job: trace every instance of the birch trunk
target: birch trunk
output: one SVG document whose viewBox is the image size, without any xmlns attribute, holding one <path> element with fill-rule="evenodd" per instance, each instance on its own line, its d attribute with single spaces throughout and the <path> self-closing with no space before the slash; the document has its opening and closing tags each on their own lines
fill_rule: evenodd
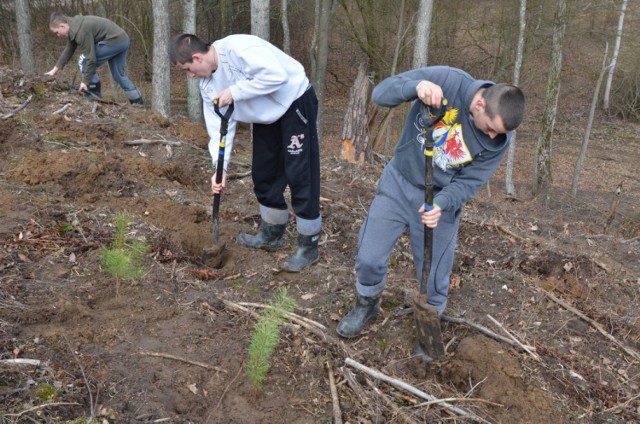
<svg viewBox="0 0 640 424">
<path fill-rule="evenodd" d="M 520 72 L 522 67 L 525 39 L 526 17 L 526 12 L 527 4 L 526 0 L 520 0 L 519 25 L 519 33 L 515 64 L 514 65 L 514 70 L 513 85 L 519 85 Z M 509 148 L 508 153 L 506 173 L 506 192 L 508 196 L 515 197 L 516 193 L 515 186 L 513 182 L 513 171 L 515 158 L 516 142 L 517 131 L 514 131 Z"/>
</svg>

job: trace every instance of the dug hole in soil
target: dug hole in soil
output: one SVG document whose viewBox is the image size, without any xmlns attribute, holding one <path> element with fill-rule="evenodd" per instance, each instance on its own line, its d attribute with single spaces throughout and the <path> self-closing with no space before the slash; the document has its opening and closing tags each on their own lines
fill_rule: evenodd
<svg viewBox="0 0 640 424">
<path fill-rule="evenodd" d="M 320 262 L 299 274 L 280 273 L 277 266 L 296 246 L 294 219 L 289 222 L 284 249 L 274 252 L 248 250 L 235 242 L 238 232 L 258 230 L 259 216 L 250 176 L 251 147 L 247 128 L 242 128 L 236 140 L 229 182 L 221 200 L 219 237 L 228 257 L 221 268 L 209 268 L 200 261 L 203 250 L 212 246 L 210 180 L 211 165 L 204 128 L 178 116 L 167 120 L 139 106 L 89 102 L 50 79 L 25 77 L 9 69 L 0 69 L 0 150 L 0 418 L 7 423 L 84 421 L 92 416 L 105 423 L 333 423 L 337 399 L 344 423 L 443 422 L 544 423 L 596 422 L 611 423 L 638 422 L 640 361 L 638 221 L 615 218 L 607 235 L 603 231 L 612 189 L 601 177 L 589 182 L 589 201 L 570 201 L 566 181 L 555 181 L 553 201 L 543 209 L 536 199 L 504 199 L 502 168 L 487 189 L 467 205 L 463 217 L 447 315 L 468 322 L 441 322 L 447 356 L 427 366 L 412 356 L 415 341 L 413 316 L 405 310 L 406 294 L 417 288 L 408 239 L 402 236 L 393 254 L 381 311 L 361 336 L 353 340 L 339 340 L 335 325 L 352 306 L 357 235 L 385 161 L 378 156 L 371 165 L 355 165 L 340 159 L 340 126 L 343 110 L 327 108 L 327 132 L 322 142 L 322 230 Z M 315 322 L 310 329 L 293 320 L 284 326 L 262 390 L 257 393 L 244 372 L 249 344 L 260 308 L 246 304 L 268 304 L 282 287 L 298 303 L 294 313 Z M 126 239 L 144 241 L 149 246 L 142 259 L 143 277 L 119 282 L 103 270 L 100 251 L 113 242 L 115 216 L 124 210 L 132 217 Z M 437 402 L 425 404 L 425 399 L 345 364 L 348 357 L 468 413 L 466 418 Z M 627 151 L 606 151 L 618 165 L 607 183 L 625 178 L 638 193 L 638 176 Z M 516 181 L 522 192 L 528 190 L 532 142 L 520 142 Z M 519 132 L 518 140 L 535 140 L 536 122 L 533 116 Z M 507 340 L 491 337 L 470 324 L 479 324 Z M 609 130 L 629 133 L 630 126 L 613 124 Z M 555 153 L 561 157 L 577 145 L 567 144 Z M 20 363 L 14 359 L 37 359 L 38 365 Z M 335 383 L 336 398 L 332 398 L 330 371 Z M 534 349 L 528 352 L 519 347 L 513 339 Z M 29 105 L 15 112 L 32 95 Z M 246 311 L 230 306 L 244 304 Z"/>
</svg>

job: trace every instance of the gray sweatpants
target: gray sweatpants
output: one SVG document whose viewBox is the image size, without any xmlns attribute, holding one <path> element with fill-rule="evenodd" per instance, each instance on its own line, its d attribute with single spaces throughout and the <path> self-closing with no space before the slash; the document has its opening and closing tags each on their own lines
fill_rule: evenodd
<svg viewBox="0 0 640 424">
<path fill-rule="evenodd" d="M 424 201 L 424 190 L 411 184 L 392 166 L 386 166 L 382 174 L 367 216 L 360 229 L 355 269 L 356 273 L 356 289 L 359 294 L 366 297 L 379 296 L 386 286 L 386 277 L 389 259 L 398 238 L 409 228 L 410 240 L 417 279 L 421 281 L 424 252 L 424 225 L 421 221 L 421 215 L 418 211 Z M 439 315 L 444 312 L 447 302 L 450 274 L 454 259 L 457 234 L 460 220 L 461 210 L 456 211 L 443 211 L 437 226 L 433 232 L 433 242 L 432 263 L 427 286 L 428 304 L 437 308 Z"/>
</svg>

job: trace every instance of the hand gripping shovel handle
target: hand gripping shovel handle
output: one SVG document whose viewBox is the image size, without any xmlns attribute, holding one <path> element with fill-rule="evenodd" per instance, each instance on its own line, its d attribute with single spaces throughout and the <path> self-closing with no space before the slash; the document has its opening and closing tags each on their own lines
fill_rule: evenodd
<svg viewBox="0 0 640 424">
<path fill-rule="evenodd" d="M 234 103 L 229 104 L 225 113 L 224 114 L 220 111 L 217 98 L 213 101 L 215 113 L 221 118 L 220 131 L 220 137 L 216 170 L 216 176 L 215 178 L 216 184 L 220 184 L 223 178 L 226 136 L 228 128 L 229 119 L 234 109 Z M 212 210 L 213 224 L 213 241 L 215 245 L 218 241 L 220 196 L 220 193 L 215 193 L 213 199 L 213 206 Z"/>
<path fill-rule="evenodd" d="M 425 165 L 425 199 L 424 208 L 426 212 L 433 208 L 433 165 L 434 147 L 433 130 L 436 124 L 444 117 L 446 110 L 447 100 L 443 98 L 440 107 L 435 109 L 423 103 L 421 104 L 420 109 L 421 118 L 423 122 L 422 132 L 424 143 Z M 422 274 L 419 290 L 421 294 L 427 294 L 427 283 L 430 271 L 432 255 L 433 233 L 433 229 L 424 225 L 424 256 Z"/>
</svg>

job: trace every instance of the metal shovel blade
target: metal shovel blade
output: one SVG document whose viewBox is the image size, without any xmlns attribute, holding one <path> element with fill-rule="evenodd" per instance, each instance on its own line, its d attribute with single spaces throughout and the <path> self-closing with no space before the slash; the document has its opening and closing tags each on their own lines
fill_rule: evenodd
<svg viewBox="0 0 640 424">
<path fill-rule="evenodd" d="M 213 215 L 213 245 L 203 249 L 202 260 L 206 266 L 214 268 L 221 268 L 226 261 L 226 246 L 224 242 L 221 246 L 218 241 L 219 225 L 219 216 L 218 212 L 219 210 L 220 194 L 214 195 L 212 215 Z"/>
<path fill-rule="evenodd" d="M 427 305 L 427 298 L 426 294 L 420 293 L 414 293 L 412 298 L 413 304 L 414 317 L 416 326 L 416 337 L 417 341 L 416 345 L 415 354 L 422 357 L 426 364 L 445 355 L 440 325 L 440 318 L 437 311 L 434 307 Z"/>
</svg>

